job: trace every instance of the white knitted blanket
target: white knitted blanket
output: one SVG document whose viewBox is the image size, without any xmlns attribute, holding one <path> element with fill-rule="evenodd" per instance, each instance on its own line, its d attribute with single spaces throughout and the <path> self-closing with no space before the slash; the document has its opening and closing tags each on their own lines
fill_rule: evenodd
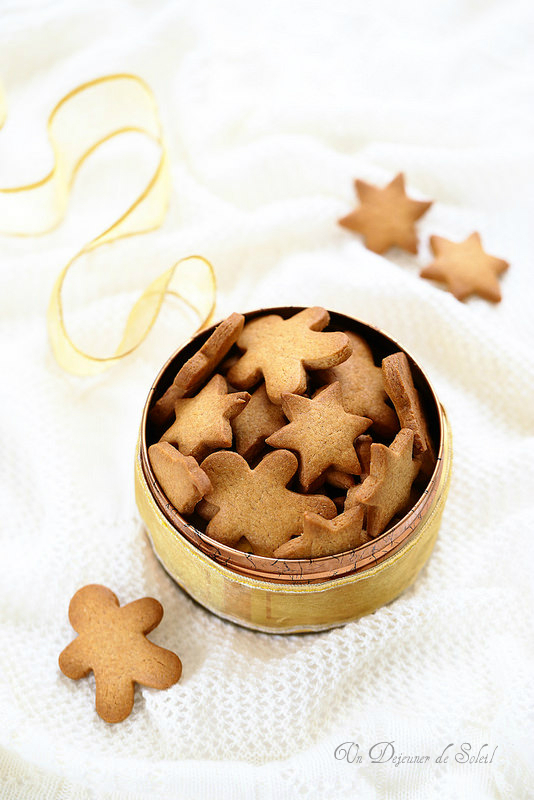
<svg viewBox="0 0 534 800">
<path fill-rule="evenodd" d="M 454 440 L 454 474 L 437 547 L 416 584 L 393 604 L 358 622 L 321 634 L 278 636 L 258 634 L 222 621 L 191 601 L 165 574 L 150 549 L 134 504 L 133 450 L 145 396 L 160 365 L 192 328 L 171 300 L 143 348 L 99 378 L 78 379 L 61 372 L 48 349 L 45 313 L 54 278 L 75 250 L 113 220 L 134 192 L 151 155 L 116 140 L 81 169 L 64 225 L 48 236 L 23 240 L 1 237 L 0 371 L 1 375 L 0 797 L 19 800 L 104 798 L 361 799 L 531 798 L 534 794 L 532 581 L 534 336 L 532 242 L 534 158 L 532 3 L 526 0 L 400 2 L 387 0 L 173 2 L 169 0 L 7 2 L 0 9 L 0 73 L 10 101 L 10 117 L 0 136 L 0 186 L 38 178 L 52 163 L 44 131 L 47 112 L 75 84 L 107 72 L 128 70 L 142 75 L 156 91 L 171 152 L 174 195 L 165 228 L 130 246 L 128 261 L 79 279 L 68 320 L 82 345 L 117 331 L 138 291 L 172 259 L 197 251 L 214 261 L 219 283 L 217 315 L 275 304 L 322 304 L 382 327 L 405 345 L 426 370 L 450 416 Z M 169 691 L 137 689 L 134 712 L 122 725 L 108 726 L 94 712 L 94 680 L 70 681 L 58 670 L 57 656 L 73 635 L 66 614 L 74 590 L 92 582 L 107 584 L 124 603 L 149 594 L 161 600 L 166 615 L 151 639 L 179 653 L 184 677 Z M 375 256 L 335 221 L 354 207 L 353 177 L 385 183 L 402 168 L 411 194 L 437 201 L 420 224 L 420 254 Z M 477 229 L 488 252 L 511 261 L 499 307 L 475 298 L 464 305 L 417 274 L 429 259 L 428 236 L 434 233 L 459 240 Z M 348 762 L 339 746 L 353 741 Z M 470 764 L 465 755 L 491 758 Z"/>
</svg>

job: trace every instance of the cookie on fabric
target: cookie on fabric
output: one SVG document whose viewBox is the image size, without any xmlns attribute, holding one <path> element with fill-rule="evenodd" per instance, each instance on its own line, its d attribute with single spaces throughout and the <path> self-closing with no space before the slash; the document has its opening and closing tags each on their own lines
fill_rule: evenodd
<svg viewBox="0 0 534 800">
<path fill-rule="evenodd" d="M 361 204 L 356 210 L 339 220 L 340 225 L 363 236 L 366 247 L 375 253 L 382 254 L 395 245 L 411 253 L 417 253 L 418 241 L 415 228 L 415 222 L 420 219 L 433 203 L 429 201 L 417 201 L 408 197 L 405 190 L 404 174 L 399 173 L 386 187 L 382 189 L 360 180 L 355 180 L 355 187 Z"/>
<path fill-rule="evenodd" d="M 267 394 L 266 387 L 263 382 L 251 395 L 246 407 L 233 420 L 232 424 L 235 440 L 235 448 L 237 452 L 248 460 L 257 455 L 262 448 L 266 439 L 272 434 L 286 424 L 286 419 L 280 406 L 271 402 Z"/>
<path fill-rule="evenodd" d="M 193 397 L 180 399 L 175 402 L 175 421 L 159 440 L 163 442 L 168 442 L 178 447 L 182 454 L 194 456 L 198 460 L 203 458 L 211 451 L 221 448 L 232 447 L 233 433 L 230 421 L 241 412 L 251 396 L 246 392 L 227 393 L 227 380 L 222 376 L 216 373 L 201 391 Z"/>
<path fill-rule="evenodd" d="M 180 369 L 171 385 L 162 396 L 152 407 L 149 414 L 151 421 L 157 425 L 163 425 L 170 420 L 174 411 L 176 401 L 195 391 L 209 377 L 237 340 L 243 329 L 245 319 L 242 314 L 233 313 L 217 326 L 211 335 L 201 347 Z"/>
<path fill-rule="evenodd" d="M 404 352 L 398 352 L 383 359 L 382 370 L 384 377 L 384 384 L 388 395 L 393 403 L 402 427 L 412 429 L 414 433 L 414 454 L 419 455 L 427 452 L 433 457 L 433 449 L 424 412 L 421 405 L 419 394 L 414 384 L 410 366 L 407 358 Z"/>
<path fill-rule="evenodd" d="M 211 488 L 210 481 L 198 464 L 195 458 L 191 456 L 185 456 L 168 442 L 159 442 L 149 447 L 148 456 L 151 467 L 163 492 L 175 509 L 179 512 L 185 514 L 192 514 L 197 504 Z"/>
<path fill-rule="evenodd" d="M 120 607 L 117 597 L 110 589 L 96 584 L 86 586 L 77 591 L 69 604 L 69 619 L 78 636 L 63 651 L 59 657 L 60 670 L 68 677 L 77 680 L 94 671 L 96 687 L 96 711 L 105 722 L 114 723 L 124 720 L 133 708 L 135 683 L 157 689 L 167 689 L 179 680 L 182 670 L 181 662 L 176 654 L 149 641 L 145 636 L 160 623 L 163 616 L 163 608 L 155 598 L 143 598 Z"/>
<path fill-rule="evenodd" d="M 364 505 L 356 505 L 330 520 L 325 519 L 317 514 L 306 512 L 303 518 L 303 532 L 300 536 L 293 538 L 275 550 L 274 557 L 282 559 L 317 558 L 334 555 L 356 548 L 371 540 L 362 528 L 364 515 Z"/>
<path fill-rule="evenodd" d="M 373 428 L 377 434 L 386 438 L 392 438 L 399 429 L 399 423 L 395 412 L 386 402 L 387 396 L 384 386 L 384 380 L 381 368 L 375 365 L 372 350 L 363 338 L 350 331 L 345 331 L 352 347 L 352 353 L 349 358 L 337 366 L 319 373 L 319 378 L 328 384 L 338 380 L 342 388 L 344 408 L 350 413 L 370 418 L 373 422 Z"/>
<path fill-rule="evenodd" d="M 280 405 L 282 393 L 303 394 L 307 386 L 307 370 L 326 369 L 337 365 L 350 356 L 351 346 L 347 336 L 341 332 L 323 332 L 330 319 L 328 312 L 320 307 L 307 308 L 287 319 L 274 314 L 256 318 L 246 324 L 237 342 L 238 347 L 246 352 L 227 372 L 227 379 L 235 388 L 248 389 L 255 385 L 263 375 L 270 402 Z"/>
<path fill-rule="evenodd" d="M 413 459 L 414 432 L 408 428 L 402 428 L 389 447 L 375 442 L 371 446 L 371 455 L 370 474 L 361 484 L 349 490 L 345 508 L 350 509 L 355 503 L 367 505 L 367 518 L 366 531 L 371 538 L 375 538 L 383 532 L 393 516 L 404 509 L 409 501 L 412 484 L 420 468 L 419 459 Z"/>
<path fill-rule="evenodd" d="M 492 302 L 501 302 L 501 292 L 498 277 L 508 269 L 510 263 L 490 255 L 483 249 L 480 235 L 475 231 L 463 242 L 454 242 L 438 236 L 430 236 L 431 249 L 435 257 L 433 262 L 424 268 L 419 274 L 423 277 L 445 283 L 448 290 L 459 300 L 464 300 L 474 294 Z"/>
<path fill-rule="evenodd" d="M 312 398 L 303 397 L 295 394 L 282 394 L 282 408 L 290 423 L 266 439 L 266 444 L 276 448 L 285 448 L 296 451 L 300 457 L 299 479 L 304 491 L 330 467 L 351 474 L 360 474 L 361 468 L 354 445 L 354 440 L 372 424 L 370 419 L 349 413 L 344 408 L 342 390 L 338 381 L 327 386 Z"/>
<path fill-rule="evenodd" d="M 325 496 L 302 495 L 285 488 L 298 469 L 297 457 L 286 449 L 269 453 L 253 470 L 242 456 L 232 451 L 224 451 L 211 454 L 201 464 L 212 485 L 212 491 L 207 494 L 203 506 L 211 518 L 206 530 L 207 535 L 224 544 L 233 546 L 244 537 L 252 546 L 254 553 L 265 556 L 272 556 L 277 547 L 289 540 L 293 535 L 302 532 L 302 519 L 305 511 L 311 511 L 329 519 L 337 515 L 334 502 Z"/>
</svg>

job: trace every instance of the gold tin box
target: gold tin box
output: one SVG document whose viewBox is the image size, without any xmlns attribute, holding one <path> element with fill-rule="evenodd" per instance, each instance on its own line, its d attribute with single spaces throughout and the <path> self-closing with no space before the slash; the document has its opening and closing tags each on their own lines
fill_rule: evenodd
<svg viewBox="0 0 534 800">
<path fill-rule="evenodd" d="M 408 353 L 415 384 L 420 394 L 437 454 L 435 469 L 421 495 L 405 516 L 376 539 L 354 550 L 331 557 L 285 560 L 261 557 L 225 546 L 211 539 L 184 519 L 170 504 L 160 489 L 148 461 L 147 449 L 157 438 L 148 419 L 148 410 L 172 382 L 179 368 L 213 332 L 213 326 L 201 332 L 173 354 L 160 371 L 150 391 L 144 408 L 136 453 L 135 474 L 136 501 L 156 555 L 166 570 L 191 597 L 220 617 L 256 630 L 273 633 L 289 633 L 324 630 L 356 619 L 393 600 L 411 585 L 431 554 L 437 535 L 450 481 L 452 453 L 451 433 L 445 412 L 425 374 Z M 380 330 L 340 313 L 331 312 L 330 329 L 351 330 L 367 338 L 379 364 L 384 356 L 405 349 Z M 281 307 L 254 311 L 245 315 L 247 320 L 270 312 L 287 318 L 303 309 L 299 307 Z"/>
</svg>

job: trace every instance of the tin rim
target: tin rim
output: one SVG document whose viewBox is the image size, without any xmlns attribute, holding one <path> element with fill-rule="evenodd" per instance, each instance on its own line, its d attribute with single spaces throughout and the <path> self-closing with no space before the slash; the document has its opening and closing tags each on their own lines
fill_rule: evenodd
<svg viewBox="0 0 534 800">
<path fill-rule="evenodd" d="M 237 573 L 266 581 L 300 583 L 323 582 L 373 567 L 395 553 L 409 542 L 434 505 L 444 466 L 444 413 L 433 387 L 428 378 L 411 354 L 392 337 L 379 328 L 344 314 L 330 311 L 331 319 L 336 320 L 336 329 L 358 330 L 370 332 L 375 340 L 381 340 L 384 351 L 405 353 L 410 363 L 418 389 L 423 392 L 427 412 L 431 408 L 435 438 L 438 442 L 435 468 L 420 496 L 404 517 L 372 541 L 344 553 L 319 558 L 283 559 L 255 555 L 221 544 L 185 520 L 170 503 L 159 486 L 149 462 L 147 441 L 148 413 L 154 399 L 162 393 L 158 388 L 167 378 L 166 389 L 179 367 L 211 334 L 218 323 L 198 333 L 173 353 L 160 370 L 149 392 L 143 411 L 140 435 L 140 460 L 143 473 L 157 505 L 172 527 L 192 544 L 215 561 Z M 259 309 L 244 314 L 247 321 L 268 314 L 278 314 L 287 317 L 299 312 L 305 307 L 291 307 Z"/>
</svg>

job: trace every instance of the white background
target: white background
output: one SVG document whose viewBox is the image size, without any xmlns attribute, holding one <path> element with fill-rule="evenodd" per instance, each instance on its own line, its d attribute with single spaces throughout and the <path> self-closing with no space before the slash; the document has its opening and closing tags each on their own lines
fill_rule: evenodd
<svg viewBox="0 0 534 800">
<path fill-rule="evenodd" d="M 427 371 L 450 415 L 454 437 L 454 475 L 437 548 L 416 585 L 394 604 L 342 629 L 315 635 L 279 637 L 253 633 L 221 621 L 190 601 L 163 572 L 146 542 L 133 497 L 133 452 L 144 398 L 161 363 L 190 331 L 191 325 L 170 302 L 146 344 L 134 355 L 98 379 L 77 379 L 60 372 L 48 349 L 45 313 L 54 278 L 76 249 L 114 220 L 149 173 L 152 157 L 133 140 L 111 143 L 82 168 L 64 224 L 51 235 L 26 241 L 0 237 L 2 286 L 0 293 L 0 492 L 1 524 L 0 639 L 0 796 L 8 798 L 356 798 L 529 798 L 533 794 L 532 584 L 534 324 L 533 319 L 533 23 L 531 2 L 481 0 L 419 3 L 295 0 L 202 2 L 4 2 L 0 2 L 0 73 L 10 101 L 9 120 L 0 135 L 0 186 L 39 178 L 52 164 L 44 129 L 51 106 L 77 83 L 113 71 L 134 71 L 146 79 L 157 95 L 171 152 L 174 196 L 165 227 L 91 273 L 72 277 L 69 323 L 83 345 L 117 335 L 137 292 L 175 259 L 197 250 L 212 260 L 219 276 L 218 316 L 263 305 L 319 303 L 385 328 L 411 351 Z M 92 678 L 76 683 L 60 675 L 56 657 L 72 636 L 66 610 L 73 591 L 88 582 L 106 583 L 126 602 L 149 594 L 162 600 L 166 616 L 151 638 L 181 655 L 184 669 L 181 681 L 169 691 L 137 690 L 133 715 L 119 726 L 108 726 L 94 714 Z M 386 183 L 402 168 L 412 195 L 436 200 L 419 225 L 420 254 L 373 255 L 335 221 L 354 207 L 353 177 Z M 499 307 L 475 298 L 464 305 L 417 274 L 429 259 L 428 236 L 434 233 L 459 240 L 478 229 L 488 251 L 511 262 Z M 430 765 L 348 764 L 333 757 L 337 744 L 356 741 L 365 752 L 377 741 L 394 741 L 397 753 L 432 756 Z M 433 763 L 448 743 L 498 746 L 493 764 Z"/>
</svg>

